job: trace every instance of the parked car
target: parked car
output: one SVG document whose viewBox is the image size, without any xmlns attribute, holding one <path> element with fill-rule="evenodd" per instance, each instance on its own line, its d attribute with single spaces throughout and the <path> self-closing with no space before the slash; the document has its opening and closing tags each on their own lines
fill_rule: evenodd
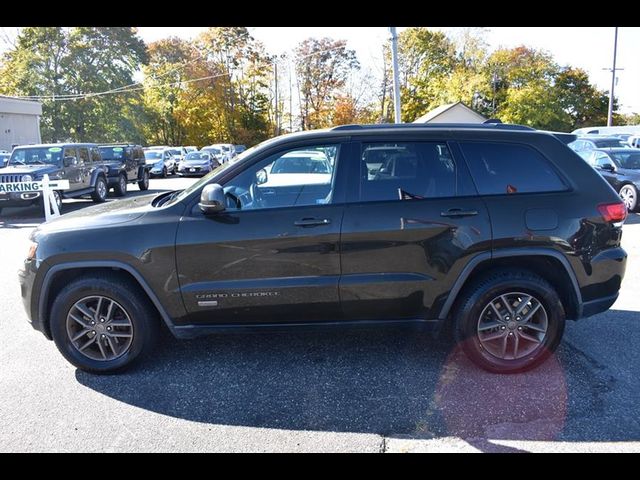
<svg viewBox="0 0 640 480">
<path fill-rule="evenodd" d="M 212 154 L 221 164 L 226 163 L 232 160 L 236 155 L 234 145 L 230 144 L 214 144 L 202 148 L 201 151 L 206 151 Z"/>
<path fill-rule="evenodd" d="M 108 169 L 107 175 L 108 187 L 113 189 L 116 196 L 122 196 L 126 195 L 127 185 L 137 183 L 140 190 L 145 191 L 149 188 L 150 166 L 146 164 L 144 151 L 140 145 L 128 144 L 104 144 L 98 146 L 103 163 Z"/>
<path fill-rule="evenodd" d="M 314 185 L 321 184 L 330 185 L 332 176 L 332 169 L 331 164 L 328 159 L 323 153 L 316 151 L 306 151 L 302 150 L 286 154 L 279 158 L 271 165 L 259 172 L 258 183 L 262 188 L 271 187 L 283 187 L 289 185 Z"/>
<path fill-rule="evenodd" d="M 183 176 L 202 176 L 208 173 L 221 164 L 218 161 L 212 158 L 210 154 L 206 152 L 191 152 L 186 155 L 184 159 L 178 164 L 178 175 Z"/>
<path fill-rule="evenodd" d="M 0 168 L 2 168 L 6 167 L 11 154 L 9 152 L 3 151 L 4 152 L 0 152 Z"/>
<path fill-rule="evenodd" d="M 630 137 L 627 140 L 628 145 L 633 148 L 640 148 L 640 135 L 634 135 Z"/>
<path fill-rule="evenodd" d="M 32 326 L 54 341 L 63 356 L 79 369 L 100 373 L 120 370 L 150 351 L 161 320 L 177 338 L 190 338 L 201 334 L 327 327 L 419 326 L 437 331 L 451 327 L 462 350 L 481 368 L 502 373 L 525 371 L 543 362 L 560 344 L 566 319 L 578 320 L 606 310 L 616 301 L 628 258 L 620 243 L 627 208 L 604 179 L 565 145 L 576 135 L 540 132 L 524 126 L 485 124 L 403 124 L 367 126 L 353 125 L 288 135 L 265 142 L 236 162 L 220 167 L 183 190 L 114 202 L 100 209 L 87 208 L 39 226 L 31 235 L 27 258 L 19 275 L 24 305 Z M 299 184 L 261 186 L 260 171 L 272 171 L 281 159 L 301 157 L 310 151 L 335 152 L 329 183 L 308 184 L 302 172 Z M 398 150 L 381 159 L 380 175 L 369 176 L 368 151 L 378 147 Z"/>
<path fill-rule="evenodd" d="M 578 153 L 582 151 L 587 151 L 600 148 L 623 148 L 628 147 L 628 144 L 620 138 L 613 136 L 594 135 L 590 136 L 580 136 L 568 146 Z"/>
<path fill-rule="evenodd" d="M 69 180 L 70 190 L 53 192 L 59 209 L 63 198 L 72 198 L 90 195 L 94 202 L 101 203 L 105 201 L 107 196 L 107 170 L 102 161 L 97 145 L 90 143 L 59 143 L 18 146 L 13 150 L 7 166 L 0 175 L 0 183 L 27 182 L 41 180 L 46 173 L 53 180 Z M 28 206 L 42 203 L 42 192 L 0 192 L 0 211 L 6 207 Z"/>
<path fill-rule="evenodd" d="M 640 151 L 627 148 L 614 148 L 610 149 L 597 149 L 589 152 L 589 156 L 585 158 L 603 177 L 617 192 L 629 211 L 635 211 L 638 206 L 638 192 L 640 189 Z"/>
<path fill-rule="evenodd" d="M 176 154 L 174 150 L 169 148 L 159 149 L 161 148 L 151 148 L 151 149 L 144 151 L 146 165 L 150 167 L 149 172 L 151 176 L 160 176 L 164 178 L 177 172 L 177 165 Z"/>
</svg>

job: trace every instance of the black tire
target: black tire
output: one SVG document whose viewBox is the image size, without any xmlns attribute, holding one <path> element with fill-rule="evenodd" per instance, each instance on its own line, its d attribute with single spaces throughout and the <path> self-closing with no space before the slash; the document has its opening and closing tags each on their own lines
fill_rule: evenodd
<svg viewBox="0 0 640 480">
<path fill-rule="evenodd" d="M 138 181 L 138 186 L 140 191 L 145 191 L 149 189 L 149 174 L 148 170 L 144 169 L 142 179 Z"/>
<path fill-rule="evenodd" d="M 620 189 L 618 193 L 621 199 L 627 208 L 628 212 L 633 212 L 637 210 L 638 204 L 638 192 L 636 187 L 632 184 L 624 184 Z"/>
<path fill-rule="evenodd" d="M 102 203 L 106 201 L 108 189 L 106 179 L 102 176 L 98 176 L 96 180 L 93 193 L 90 195 L 95 203 Z"/>
<path fill-rule="evenodd" d="M 126 195 L 127 191 L 127 180 L 126 175 L 122 174 L 121 173 L 118 179 L 118 183 L 114 186 L 114 194 L 118 197 L 122 197 Z"/>
<path fill-rule="evenodd" d="M 166 166 L 164 166 L 162 172 L 161 177 L 163 178 L 167 178 L 168 174 L 168 172 Z"/>
<path fill-rule="evenodd" d="M 2 207 L 0 207 L 0 215 L 2 212 Z"/>
<path fill-rule="evenodd" d="M 58 191 L 53 191 L 56 203 L 58 207 L 59 212 L 62 213 L 62 197 L 60 192 Z M 35 206 L 36 204 L 39 209 L 44 210 L 44 197 L 41 195 L 34 204 Z"/>
<path fill-rule="evenodd" d="M 150 353 L 156 341 L 158 330 L 160 326 L 155 314 L 155 309 L 139 286 L 127 278 L 111 274 L 106 275 L 79 277 L 64 288 L 56 297 L 52 306 L 50 318 L 51 333 L 56 346 L 65 358 L 76 367 L 87 372 L 102 374 L 115 372 L 129 367 L 136 361 Z M 108 360 L 97 360 L 85 355 L 74 344 L 68 333 L 67 322 L 67 317 L 75 304 L 84 298 L 97 295 L 116 301 L 124 309 L 131 320 L 133 333 L 130 345 L 119 357 Z"/>
<path fill-rule="evenodd" d="M 466 355 L 479 367 L 494 373 L 515 373 L 532 369 L 545 361 L 556 349 L 562 338 L 565 322 L 565 312 L 561 301 L 556 291 L 545 279 L 527 270 L 511 269 L 502 269 L 491 272 L 476 280 L 465 288 L 458 300 L 454 311 L 455 331 L 456 340 Z M 530 337 L 541 334 L 529 329 L 525 323 L 523 328 L 509 316 L 504 317 L 512 321 L 483 334 L 485 344 L 480 339 L 480 324 L 486 332 L 487 325 L 497 324 L 488 321 L 486 315 L 490 317 L 494 313 L 487 313 L 491 303 L 501 295 L 513 294 L 515 291 L 532 297 L 543 308 L 536 311 L 535 315 L 544 315 L 546 330 L 539 344 L 532 342 L 525 342 L 524 356 L 516 359 L 518 344 L 514 336 L 526 335 Z M 504 338 L 504 343 L 512 358 L 508 358 L 508 353 L 501 358 L 490 351 L 492 344 L 486 341 L 489 335 L 501 335 L 499 342 Z M 527 353 L 526 348 L 533 349 Z M 498 330 L 505 330 L 503 334 Z"/>
</svg>

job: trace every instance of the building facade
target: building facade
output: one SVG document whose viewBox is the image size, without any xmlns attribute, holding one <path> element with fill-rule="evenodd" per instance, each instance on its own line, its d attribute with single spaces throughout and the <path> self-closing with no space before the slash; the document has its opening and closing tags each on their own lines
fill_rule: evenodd
<svg viewBox="0 0 640 480">
<path fill-rule="evenodd" d="M 41 143 L 40 124 L 40 118 L 42 114 L 42 104 L 38 102 L 21 100 L 0 96 L 0 150 L 5 150 L 10 152 L 14 146 L 19 145 Z"/>
</svg>

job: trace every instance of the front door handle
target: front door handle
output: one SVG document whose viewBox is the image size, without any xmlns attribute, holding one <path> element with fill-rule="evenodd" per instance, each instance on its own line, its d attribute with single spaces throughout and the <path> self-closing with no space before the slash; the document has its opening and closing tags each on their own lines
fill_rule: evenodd
<svg viewBox="0 0 640 480">
<path fill-rule="evenodd" d="M 441 212 L 441 217 L 450 217 L 455 218 L 478 215 L 478 210 L 464 210 L 460 208 L 454 208 L 446 211 Z"/>
<path fill-rule="evenodd" d="M 312 227 L 316 226 L 327 225 L 331 223 L 330 219 L 304 218 L 294 222 L 294 226 L 305 227 Z"/>
</svg>

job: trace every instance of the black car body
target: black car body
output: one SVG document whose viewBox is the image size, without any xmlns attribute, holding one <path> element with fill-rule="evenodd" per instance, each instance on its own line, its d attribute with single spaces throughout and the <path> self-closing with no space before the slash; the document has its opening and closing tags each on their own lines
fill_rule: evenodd
<svg viewBox="0 0 640 480">
<path fill-rule="evenodd" d="M 616 300 L 625 269 L 627 253 L 619 246 L 626 209 L 610 186 L 564 143 L 574 135 L 556 136 L 516 125 L 426 125 L 347 126 L 288 135 L 264 142 L 236 162 L 224 165 L 185 190 L 126 200 L 65 215 L 36 229 L 20 278 L 23 301 L 33 327 L 53 339 L 64 356 L 78 367 L 100 373 L 124 367 L 149 349 L 157 315 L 176 337 L 187 338 L 207 333 L 257 331 L 305 327 L 407 325 L 441 327 L 452 324 L 465 352 L 481 367 L 500 372 L 522 371 L 540 363 L 560 342 L 565 318 L 577 320 L 607 310 Z M 294 154 L 327 157 L 332 167 L 328 180 L 302 184 L 281 181 L 270 187 L 269 170 L 277 159 Z"/>
<path fill-rule="evenodd" d="M 183 176 L 202 176 L 209 173 L 220 165 L 219 161 L 206 151 L 199 152 L 188 152 L 178 165 L 178 175 Z"/>
<path fill-rule="evenodd" d="M 73 198 L 85 195 L 91 195 L 95 202 L 103 202 L 106 198 L 106 179 L 107 169 L 103 163 L 96 144 L 88 143 L 59 143 L 55 144 L 26 145 L 17 147 L 13 150 L 7 167 L 3 169 L 0 178 L 0 183 L 12 183 L 24 181 L 41 180 L 46 173 L 51 180 L 69 180 L 70 190 L 55 192 L 58 203 L 63 198 Z M 41 192 L 12 192 L 0 194 L 0 209 L 7 207 L 16 207 L 32 205 L 42 201 Z"/>
<path fill-rule="evenodd" d="M 613 188 L 618 193 L 625 204 L 630 211 L 636 210 L 638 206 L 638 192 L 640 189 L 640 150 L 629 148 L 612 148 L 608 149 L 598 149 L 592 150 L 582 155 L 588 163 L 594 167 Z"/>
<path fill-rule="evenodd" d="M 149 186 L 150 166 L 146 164 L 145 156 L 142 146 L 133 144 L 102 144 L 98 147 L 103 163 L 107 168 L 107 179 L 109 188 L 113 188 L 116 195 L 121 196 L 126 195 L 127 184 L 137 183 L 141 191 L 147 190 Z"/>
</svg>

